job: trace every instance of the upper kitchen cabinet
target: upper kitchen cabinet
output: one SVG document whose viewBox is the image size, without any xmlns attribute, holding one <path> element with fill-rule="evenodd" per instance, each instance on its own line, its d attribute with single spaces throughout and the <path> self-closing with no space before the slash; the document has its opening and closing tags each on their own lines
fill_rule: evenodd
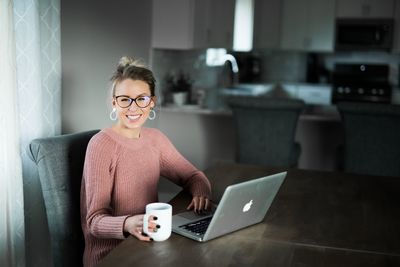
<svg viewBox="0 0 400 267">
<path fill-rule="evenodd" d="M 253 41 L 253 48 L 257 49 L 268 48 L 275 49 L 279 48 L 280 42 L 281 15 L 282 4 L 282 0 L 254 0 L 254 18 Z"/>
<path fill-rule="evenodd" d="M 400 0 L 397 0 L 395 3 L 394 13 L 395 23 L 394 29 L 395 29 L 394 35 L 393 52 L 398 53 L 400 53 Z"/>
<path fill-rule="evenodd" d="M 393 18 L 394 13 L 395 1 L 397 0 L 337 0 L 337 4 L 336 15 L 339 18 Z"/>
<path fill-rule="evenodd" d="M 167 0 L 153 0 L 152 25 L 152 48 L 179 49 L 190 49 L 214 47 L 228 48 L 232 48 L 233 40 L 234 14 L 235 0 Z"/>
<path fill-rule="evenodd" d="M 335 0 L 326 0 L 322 1 L 318 0 L 284 0 L 282 9 L 281 48 L 287 50 L 311 51 L 320 52 L 332 52 L 334 49 L 334 36 L 335 14 Z"/>
<path fill-rule="evenodd" d="M 234 19 L 235 13 L 235 0 L 200 0 L 207 3 L 207 19 L 206 26 L 207 30 L 206 35 L 206 47 L 224 48 L 231 49 L 233 45 Z"/>
</svg>

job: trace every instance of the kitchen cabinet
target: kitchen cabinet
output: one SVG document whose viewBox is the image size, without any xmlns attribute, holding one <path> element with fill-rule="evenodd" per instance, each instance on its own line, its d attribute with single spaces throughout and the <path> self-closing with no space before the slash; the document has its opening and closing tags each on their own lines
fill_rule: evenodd
<svg viewBox="0 0 400 267">
<path fill-rule="evenodd" d="M 341 18 L 393 18 L 394 14 L 393 12 L 396 0 L 337 0 L 336 17 Z"/>
<path fill-rule="evenodd" d="M 224 48 L 231 49 L 233 46 L 234 18 L 235 14 L 235 0 L 206 0 L 207 4 L 207 21 L 206 26 L 207 30 L 206 41 L 206 47 Z"/>
<path fill-rule="evenodd" d="M 283 0 L 282 15 L 281 48 L 285 50 L 313 51 L 318 52 L 329 52 L 333 51 L 334 45 L 334 33 L 335 11 L 335 0 L 327 0 L 323 1 L 317 0 Z"/>
<path fill-rule="evenodd" d="M 253 41 L 253 49 L 261 49 L 266 48 L 275 49 L 279 48 L 280 42 L 281 15 L 282 5 L 282 0 L 254 0 L 254 18 Z"/>
<path fill-rule="evenodd" d="M 398 0 L 395 2 L 394 15 L 395 20 L 394 33 L 394 39 L 393 48 L 393 52 L 398 53 L 400 53 L 400 0 Z M 400 87 L 400 84 L 399 85 Z"/>
<path fill-rule="evenodd" d="M 180 153 L 199 169 L 203 170 L 220 161 L 235 161 L 235 137 L 234 123 L 231 114 L 227 115 L 218 113 L 198 112 L 192 109 L 176 109 L 164 108 L 162 111 L 162 119 L 154 120 L 154 127 L 160 130 L 168 136 Z"/>
<path fill-rule="evenodd" d="M 153 0 L 152 15 L 152 48 L 179 49 L 190 49 L 214 47 L 227 48 L 232 48 L 233 42 L 234 13 L 235 4 L 235 0 L 220 0 L 216 1 L 208 0 Z"/>
<path fill-rule="evenodd" d="M 192 163 L 200 169 L 205 169 L 220 161 L 231 162 L 235 160 L 236 150 L 236 140 L 234 122 L 232 113 L 222 114 L 211 110 L 204 112 L 200 110 L 186 109 L 172 109 L 167 107 L 162 110 L 162 119 L 152 121 L 153 125 L 151 126 L 159 129 L 168 136 L 179 151 Z M 337 147 L 343 144 L 343 135 L 341 126 L 340 117 L 335 107 L 331 106 L 307 106 L 307 112 L 300 115 L 296 131 L 295 139 L 301 146 L 302 152 L 299 159 L 299 168 L 304 169 L 323 170 L 330 171 L 337 170 L 337 156 L 336 158 Z M 164 195 L 168 194 L 165 190 L 160 193 Z M 169 185 L 175 193 L 174 187 Z"/>
</svg>

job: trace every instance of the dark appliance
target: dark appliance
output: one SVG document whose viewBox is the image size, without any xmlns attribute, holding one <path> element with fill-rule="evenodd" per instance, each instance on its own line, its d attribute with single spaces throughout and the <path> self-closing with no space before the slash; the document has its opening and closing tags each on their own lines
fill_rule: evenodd
<svg viewBox="0 0 400 267">
<path fill-rule="evenodd" d="M 250 52 L 242 52 L 232 51 L 231 54 L 236 58 L 239 70 L 239 83 L 257 83 L 261 82 L 261 68 L 262 66 L 260 57 L 258 54 Z"/>
<path fill-rule="evenodd" d="M 394 23 L 393 19 L 351 19 L 347 18 L 345 19 L 337 19 L 336 22 L 335 50 L 377 50 L 390 51 L 392 47 L 394 28 Z"/>
<path fill-rule="evenodd" d="M 333 83 L 332 94 L 332 102 L 336 103 L 340 101 L 354 101 L 369 102 L 390 103 L 391 99 L 391 86 L 389 80 L 389 66 L 384 64 L 335 64 L 332 79 Z"/>
<path fill-rule="evenodd" d="M 317 53 L 312 52 L 307 54 L 307 58 L 306 79 L 306 83 L 316 84 L 323 83 L 330 83 L 330 74 L 329 72 L 324 65 L 325 63 L 323 54 Z"/>
</svg>

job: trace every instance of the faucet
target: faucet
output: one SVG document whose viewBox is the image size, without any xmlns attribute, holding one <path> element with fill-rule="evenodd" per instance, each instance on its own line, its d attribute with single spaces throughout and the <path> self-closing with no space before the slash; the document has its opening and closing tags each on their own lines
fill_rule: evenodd
<svg viewBox="0 0 400 267">
<path fill-rule="evenodd" d="M 225 54 L 223 57 L 223 59 L 225 63 L 228 61 L 230 62 L 232 74 L 229 86 L 226 87 L 233 87 L 239 83 L 239 70 L 237 61 L 235 57 L 231 54 Z"/>
</svg>

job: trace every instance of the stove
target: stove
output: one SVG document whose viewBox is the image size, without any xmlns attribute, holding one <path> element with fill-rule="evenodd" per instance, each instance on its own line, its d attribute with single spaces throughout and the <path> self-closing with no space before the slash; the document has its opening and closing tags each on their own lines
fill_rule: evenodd
<svg viewBox="0 0 400 267">
<path fill-rule="evenodd" d="M 391 86 L 389 82 L 389 66 L 382 64 L 336 64 L 333 73 L 332 103 L 336 103 L 340 101 L 376 102 L 381 103 L 391 103 Z"/>
</svg>

